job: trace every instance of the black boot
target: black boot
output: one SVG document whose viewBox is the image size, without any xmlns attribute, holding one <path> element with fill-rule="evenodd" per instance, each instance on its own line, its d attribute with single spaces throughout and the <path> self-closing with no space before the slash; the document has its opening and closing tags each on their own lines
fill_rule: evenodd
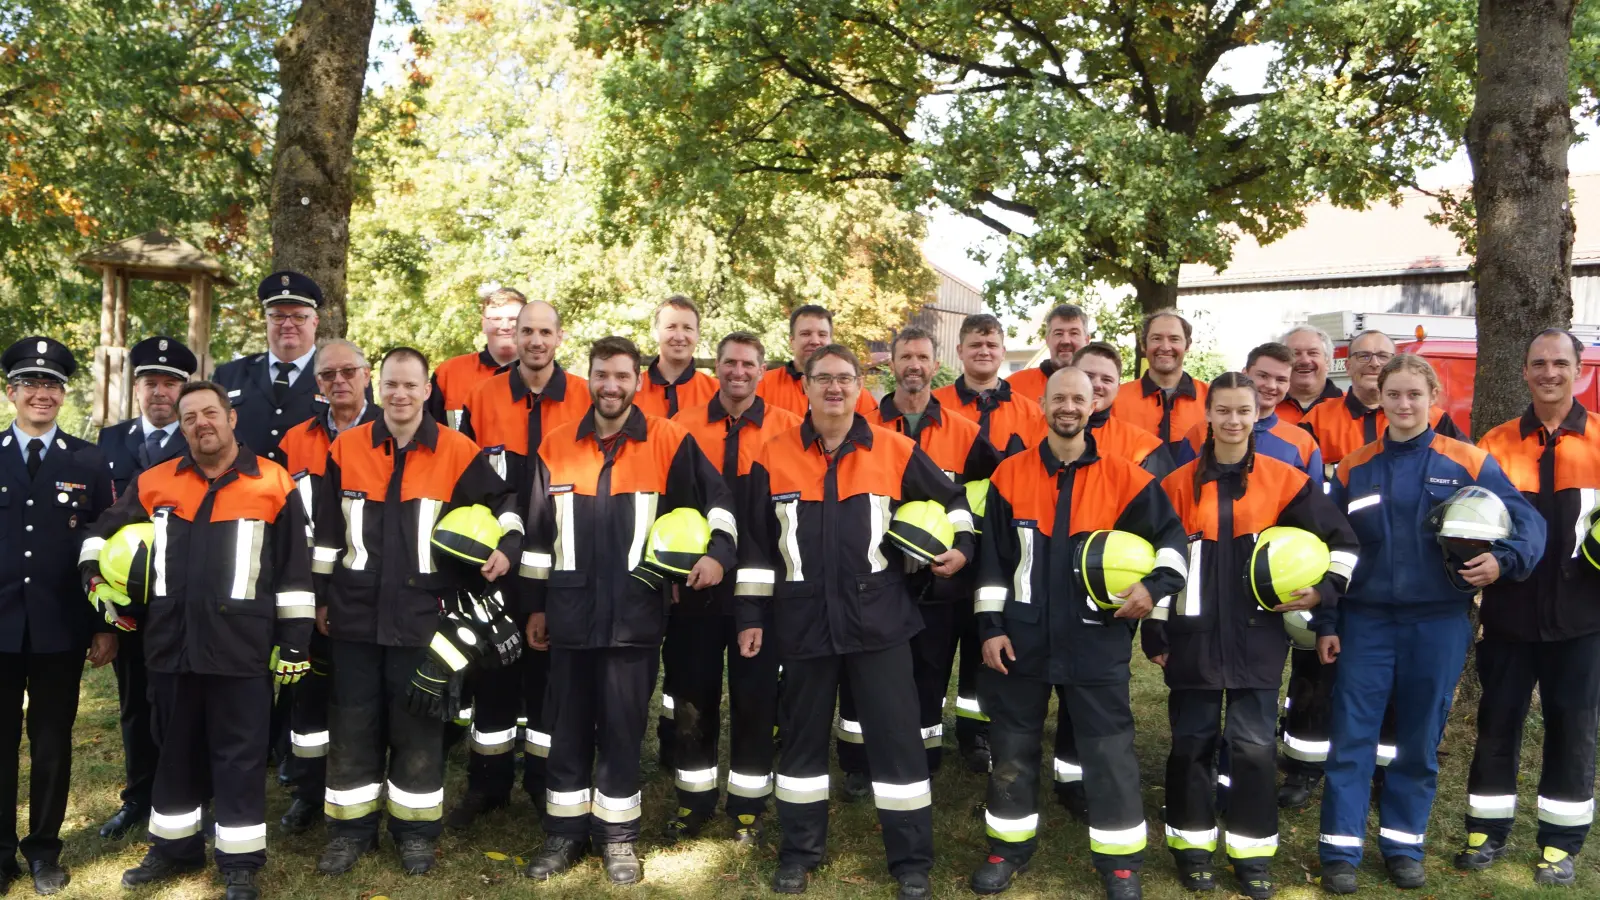
<svg viewBox="0 0 1600 900">
<path fill-rule="evenodd" d="M 1239 892 L 1250 900 L 1270 900 L 1276 895 L 1277 887 L 1271 876 L 1269 865 L 1263 861 L 1248 863 L 1235 862 L 1234 870 L 1239 886 Z"/>
<path fill-rule="evenodd" d="M 550 834 L 546 839 L 540 850 L 528 863 L 522 871 L 523 876 L 543 881 L 566 871 L 579 863 L 587 852 L 587 841 Z"/>
<path fill-rule="evenodd" d="M 400 841 L 397 850 L 402 869 L 408 875 L 423 875 L 431 871 L 436 861 L 434 843 L 423 837 L 415 835 L 407 837 Z"/>
<path fill-rule="evenodd" d="M 931 884 L 927 874 L 920 872 L 908 872 L 898 878 L 899 887 L 896 900 L 927 900 L 931 895 Z"/>
<path fill-rule="evenodd" d="M 1310 774 L 1296 770 L 1286 775 L 1283 783 L 1278 792 L 1278 804 L 1281 809 L 1302 808 L 1309 803 L 1311 794 L 1320 778 L 1320 773 Z"/>
<path fill-rule="evenodd" d="M 970 875 L 969 886 L 973 892 L 982 895 L 998 894 L 1009 888 L 1015 876 L 1027 871 L 1027 862 L 1016 862 L 997 855 L 991 855 Z"/>
<path fill-rule="evenodd" d="M 147 853 L 139 866 L 125 871 L 120 882 L 124 888 L 133 888 L 170 880 L 200 870 L 204 865 L 203 861 L 173 861 L 162 855 L 152 848 Z"/>
<path fill-rule="evenodd" d="M 707 814 L 699 813 L 684 807 L 678 807 L 676 814 L 665 824 L 663 838 L 668 843 L 675 843 L 680 840 L 693 838 L 699 835 L 710 818 Z"/>
<path fill-rule="evenodd" d="M 1324 892 L 1335 894 L 1354 894 L 1358 890 L 1357 871 L 1353 864 L 1342 860 L 1323 864 L 1318 880 Z"/>
<path fill-rule="evenodd" d="M 299 798 L 295 798 L 280 820 L 280 825 L 283 831 L 288 834 L 299 834 L 308 831 L 323 819 L 323 810 L 318 804 Z"/>
<path fill-rule="evenodd" d="M 359 838 L 343 835 L 335 835 L 329 840 L 317 864 L 318 871 L 326 875 L 335 875 L 344 874 L 354 867 L 361 856 L 375 850 L 377 846 L 377 837 Z"/>
<path fill-rule="evenodd" d="M 255 870 L 235 869 L 223 873 L 224 882 L 226 886 L 225 900 L 259 900 L 260 892 L 255 882 Z"/>
<path fill-rule="evenodd" d="M 844 799 L 851 802 L 861 800 L 871 794 L 871 784 L 868 775 L 864 772 L 848 772 L 845 776 L 843 789 Z"/>
<path fill-rule="evenodd" d="M 808 872 L 802 865 L 795 863 L 780 864 L 774 875 L 770 886 L 773 892 L 781 894 L 802 894 L 806 892 L 808 885 Z"/>
<path fill-rule="evenodd" d="M 982 733 L 972 734 L 969 746 L 964 747 L 962 753 L 969 771 L 979 774 L 986 774 L 991 770 L 992 760 L 992 753 L 987 734 Z"/>
<path fill-rule="evenodd" d="M 1392 882 L 1397 888 L 1409 890 L 1423 887 L 1427 881 L 1422 862 L 1408 857 L 1398 856 L 1385 857 L 1385 865 Z"/>
<path fill-rule="evenodd" d="M 736 817 L 736 823 L 734 841 L 735 846 L 743 851 L 760 846 L 763 838 L 762 824 L 759 817 L 747 814 Z"/>
<path fill-rule="evenodd" d="M 1102 883 L 1105 890 L 1107 900 L 1142 900 L 1142 886 L 1139 872 L 1135 870 L 1120 869 L 1102 874 Z"/>
<path fill-rule="evenodd" d="M 1215 890 L 1216 885 L 1211 853 L 1204 850 L 1189 849 L 1185 850 L 1174 850 L 1172 854 L 1174 858 L 1180 882 L 1184 889 L 1193 892 L 1209 892 Z"/>
<path fill-rule="evenodd" d="M 41 895 L 52 895 L 58 893 L 66 887 L 70 879 L 67 872 L 57 862 L 48 860 L 34 860 L 30 864 L 35 893 Z"/>
<path fill-rule="evenodd" d="M 1458 853 L 1454 859 L 1454 867 L 1463 871 L 1481 871 L 1489 868 L 1509 849 L 1503 840 L 1497 841 L 1485 833 L 1478 832 L 1469 834 L 1467 847 Z"/>
<path fill-rule="evenodd" d="M 125 802 L 119 810 L 100 827 L 99 837 L 109 840 L 121 840 L 147 824 L 149 816 L 149 807 L 139 804 Z"/>
<path fill-rule="evenodd" d="M 643 872 L 642 862 L 638 859 L 634 842 L 618 842 L 603 845 L 602 850 L 603 867 L 608 878 L 614 884 L 624 885 L 637 883 L 642 880 Z"/>
</svg>

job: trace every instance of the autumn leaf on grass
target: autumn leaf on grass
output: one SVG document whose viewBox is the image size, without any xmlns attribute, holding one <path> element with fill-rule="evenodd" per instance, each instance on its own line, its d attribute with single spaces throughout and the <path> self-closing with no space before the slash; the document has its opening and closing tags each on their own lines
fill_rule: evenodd
<svg viewBox="0 0 1600 900">
<path fill-rule="evenodd" d="M 841 876 L 838 880 L 844 883 L 855 885 L 864 885 L 870 882 L 865 876 L 857 875 L 848 875 L 846 876 Z"/>
<path fill-rule="evenodd" d="M 484 856 L 489 859 L 495 861 L 506 861 L 511 858 L 507 855 L 498 851 L 485 851 Z"/>
</svg>

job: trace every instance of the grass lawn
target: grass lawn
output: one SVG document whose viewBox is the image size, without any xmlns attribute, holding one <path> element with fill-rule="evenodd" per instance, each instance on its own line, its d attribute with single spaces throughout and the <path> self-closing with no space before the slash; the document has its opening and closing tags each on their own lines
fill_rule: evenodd
<svg viewBox="0 0 1600 900">
<path fill-rule="evenodd" d="M 727 843 L 731 830 L 723 820 L 703 838 L 667 849 L 655 840 L 672 803 L 670 778 L 655 770 L 653 723 L 646 752 L 644 883 L 631 888 L 612 888 L 593 859 L 562 878 L 540 886 L 517 877 L 515 859 L 529 854 L 542 839 L 534 812 L 518 790 L 511 808 L 493 813 L 470 832 L 445 834 L 439 867 L 428 877 L 400 876 L 389 842 L 346 876 L 329 880 L 313 871 L 322 844 L 321 830 L 296 838 L 281 838 L 275 825 L 289 798 L 275 783 L 269 787 L 269 860 L 261 882 L 268 897 L 302 900 L 414 900 L 418 898 L 497 900 L 534 895 L 565 898 L 628 897 L 740 898 L 770 896 L 766 886 L 776 863 L 774 834 L 762 850 L 739 855 Z M 159 889 L 125 893 L 119 885 L 121 871 L 138 863 L 145 849 L 143 839 L 108 844 L 97 837 L 97 826 L 117 808 L 122 775 L 114 677 L 109 667 L 86 675 L 75 741 L 75 788 L 66 819 L 64 861 L 73 878 L 63 898 L 202 898 L 222 896 L 209 871 Z M 1446 735 L 1438 800 L 1428 838 L 1428 888 L 1403 896 L 1457 900 L 1544 895 L 1588 898 L 1600 896 L 1600 853 L 1578 858 L 1579 886 L 1565 893 L 1534 888 L 1532 878 L 1536 767 L 1524 766 L 1512 854 L 1488 873 L 1461 875 L 1448 862 L 1462 841 L 1466 775 L 1473 738 L 1472 709 L 1457 709 Z M 982 798 L 984 781 L 949 764 L 934 779 L 937 858 L 934 876 L 935 897 L 972 897 L 965 878 L 986 852 L 983 824 L 973 811 Z M 1151 840 L 1144 874 L 1147 897 L 1184 898 L 1160 838 L 1161 779 L 1167 747 L 1166 692 L 1154 667 L 1140 660 L 1135 663 L 1134 704 L 1140 730 L 1138 743 Z M 809 896 L 824 898 L 894 897 L 894 885 L 886 870 L 872 805 L 834 803 L 829 863 L 815 874 Z M 1041 847 L 1032 867 L 1005 896 L 1016 898 L 1094 898 L 1102 895 L 1089 859 L 1086 831 L 1052 801 L 1042 803 Z M 1317 807 L 1283 816 L 1281 849 L 1275 867 L 1285 899 L 1326 896 L 1308 878 L 1316 867 Z M 1373 840 L 1368 842 L 1361 897 L 1397 897 L 1403 894 L 1386 885 Z M 452 756 L 446 805 L 463 790 L 462 749 Z M 1542 734 L 1535 713 L 1523 757 L 1537 762 Z M 33 896 L 26 879 L 12 887 L 10 897 Z M 1222 888 L 1213 896 L 1228 897 L 1232 876 L 1219 871 Z"/>
</svg>

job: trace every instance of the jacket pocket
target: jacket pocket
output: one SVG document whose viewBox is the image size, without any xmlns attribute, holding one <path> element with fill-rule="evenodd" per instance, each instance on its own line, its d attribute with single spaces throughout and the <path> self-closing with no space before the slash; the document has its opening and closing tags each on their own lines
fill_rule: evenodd
<svg viewBox="0 0 1600 900">
<path fill-rule="evenodd" d="M 547 585 L 546 613 L 547 627 L 551 640 L 565 646 L 584 645 L 588 641 L 590 629 L 589 617 L 596 605 L 586 595 L 584 590 L 588 582 L 587 574 L 581 571 L 559 570 L 550 573 Z"/>
<path fill-rule="evenodd" d="M 819 599 L 816 585 L 810 582 L 780 580 L 775 583 L 770 611 L 771 622 L 780 657 L 806 653 L 829 652 L 826 608 Z"/>
<path fill-rule="evenodd" d="M 904 576 L 895 570 L 858 575 L 854 577 L 863 631 L 863 643 L 878 644 L 907 639 L 918 629 L 921 619 L 906 589 Z"/>
<path fill-rule="evenodd" d="M 664 638 L 668 610 L 670 606 L 670 593 L 664 589 L 652 590 L 638 579 L 629 576 L 621 590 L 614 622 L 614 638 L 617 643 L 631 645 L 656 644 Z"/>
</svg>

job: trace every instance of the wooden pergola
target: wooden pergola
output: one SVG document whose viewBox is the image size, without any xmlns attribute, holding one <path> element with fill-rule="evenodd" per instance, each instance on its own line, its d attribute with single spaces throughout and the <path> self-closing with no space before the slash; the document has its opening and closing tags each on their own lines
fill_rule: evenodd
<svg viewBox="0 0 1600 900">
<path fill-rule="evenodd" d="M 232 287 L 236 285 L 217 259 L 182 240 L 157 230 L 93 249 L 78 258 L 78 264 L 101 271 L 103 282 L 100 339 L 93 361 L 95 388 L 93 403 L 93 424 L 97 427 L 132 416 L 132 382 L 128 359 L 128 327 L 131 281 L 138 280 L 175 282 L 189 285 L 188 330 L 186 342 L 199 360 L 198 377 L 208 377 L 213 368 L 209 347 L 214 286 Z"/>
</svg>

